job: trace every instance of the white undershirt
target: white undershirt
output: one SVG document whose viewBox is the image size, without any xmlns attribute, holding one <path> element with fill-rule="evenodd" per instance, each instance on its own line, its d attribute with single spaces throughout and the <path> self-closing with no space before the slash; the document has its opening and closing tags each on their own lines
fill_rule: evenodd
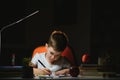
<svg viewBox="0 0 120 80">
<path fill-rule="evenodd" d="M 70 67 L 70 64 L 63 58 L 59 60 L 59 61 L 54 64 L 49 64 L 46 58 L 45 57 L 45 52 L 43 53 L 36 53 L 36 55 L 32 58 L 31 62 L 36 65 L 37 65 L 38 68 L 43 68 L 43 66 L 37 61 L 40 60 L 46 67 L 46 68 L 50 69 L 52 72 L 62 69 L 64 67 Z"/>
</svg>

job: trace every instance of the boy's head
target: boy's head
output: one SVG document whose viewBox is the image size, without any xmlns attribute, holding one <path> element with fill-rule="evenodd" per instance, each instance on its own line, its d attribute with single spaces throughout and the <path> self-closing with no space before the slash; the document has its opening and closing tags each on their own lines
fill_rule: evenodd
<svg viewBox="0 0 120 80">
<path fill-rule="evenodd" d="M 50 36 L 47 44 L 46 45 L 47 51 L 47 55 L 46 56 L 47 60 L 51 63 L 53 63 L 61 57 L 61 53 L 63 52 L 66 47 L 68 43 L 68 39 L 67 35 L 63 32 L 59 31 L 53 31 Z"/>
<path fill-rule="evenodd" d="M 60 52 L 64 51 L 64 50 L 66 47 L 68 43 L 68 38 L 66 34 L 64 32 L 60 31 L 53 31 L 50 36 L 48 42 L 48 48 L 50 46 L 51 47 L 56 51 Z"/>
</svg>

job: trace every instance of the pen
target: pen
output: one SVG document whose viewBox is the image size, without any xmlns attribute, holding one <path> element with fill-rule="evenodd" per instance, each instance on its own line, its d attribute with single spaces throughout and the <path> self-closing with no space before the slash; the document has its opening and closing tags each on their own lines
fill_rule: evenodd
<svg viewBox="0 0 120 80">
<path fill-rule="evenodd" d="M 45 69 L 46 67 L 39 59 L 38 61 Z M 49 76 L 50 76 L 50 75 L 49 74 Z"/>
<path fill-rule="evenodd" d="M 39 59 L 38 61 L 45 69 L 46 67 Z"/>
</svg>

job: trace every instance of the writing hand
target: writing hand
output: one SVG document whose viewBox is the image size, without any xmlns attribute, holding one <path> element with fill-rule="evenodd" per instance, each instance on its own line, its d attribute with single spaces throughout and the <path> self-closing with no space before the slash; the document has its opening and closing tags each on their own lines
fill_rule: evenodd
<svg viewBox="0 0 120 80">
<path fill-rule="evenodd" d="M 51 73 L 51 71 L 49 69 L 45 68 L 41 68 L 41 71 L 43 71 L 44 75 L 50 75 Z"/>
<path fill-rule="evenodd" d="M 51 71 L 49 69 L 45 68 L 33 68 L 33 72 L 35 76 L 44 75 L 50 75 L 51 73 Z"/>
</svg>

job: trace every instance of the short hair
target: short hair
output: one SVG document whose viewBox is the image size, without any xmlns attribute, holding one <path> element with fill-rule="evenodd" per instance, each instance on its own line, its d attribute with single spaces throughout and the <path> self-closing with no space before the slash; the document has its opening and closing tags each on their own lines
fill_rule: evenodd
<svg viewBox="0 0 120 80">
<path fill-rule="evenodd" d="M 60 52 L 64 51 L 64 49 L 65 49 L 67 45 L 69 40 L 68 41 L 68 37 L 64 32 L 55 30 L 55 31 L 52 32 L 49 38 L 48 42 L 48 46 L 54 47 L 53 48 L 53 49 Z"/>
</svg>

